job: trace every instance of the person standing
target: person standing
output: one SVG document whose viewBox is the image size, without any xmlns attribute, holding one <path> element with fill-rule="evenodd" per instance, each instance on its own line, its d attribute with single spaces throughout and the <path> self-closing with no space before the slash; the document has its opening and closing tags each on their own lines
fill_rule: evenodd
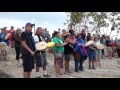
<svg viewBox="0 0 120 90">
<path fill-rule="evenodd" d="M 35 78 L 41 78 L 40 75 L 39 70 L 40 72 L 40 67 L 42 67 L 44 72 L 43 76 L 46 77 L 50 77 L 50 76 L 47 72 L 47 63 L 46 52 L 44 49 L 43 51 L 37 52 L 36 63 L 36 67 L 37 77 Z M 44 34 L 45 32 L 43 31 L 45 30 L 40 27 L 38 27 L 36 31 L 36 35 L 34 37 L 35 43 L 42 42 L 42 41 L 46 42 L 45 39 Z"/>
<path fill-rule="evenodd" d="M 11 26 L 11 29 L 7 32 L 10 33 L 10 47 L 13 48 L 14 48 L 14 39 L 13 41 L 14 37 L 13 39 L 14 35 L 14 31 L 15 33 L 14 28 L 15 27 Z"/>
<path fill-rule="evenodd" d="M 118 56 L 120 59 L 120 39 L 118 39 L 117 46 L 117 50 Z"/>
<path fill-rule="evenodd" d="M 26 31 L 22 32 L 21 39 L 21 50 L 23 62 L 23 67 L 24 73 L 23 74 L 24 78 L 30 78 L 31 76 L 32 69 L 34 69 L 34 55 L 36 48 L 35 49 L 35 44 L 34 40 L 32 36 L 32 29 L 33 25 L 31 23 L 27 23 L 25 26 L 25 30 Z"/>
<path fill-rule="evenodd" d="M 111 44 L 112 44 L 109 36 L 108 35 L 106 42 L 107 49 L 108 55 L 108 59 L 112 59 L 112 49 Z"/>
<path fill-rule="evenodd" d="M 91 34 L 89 32 L 87 36 L 87 41 L 90 41 L 91 39 Z"/>
<path fill-rule="evenodd" d="M 84 28 L 81 33 L 82 39 L 86 41 L 86 34 Z"/>
<path fill-rule="evenodd" d="M 20 28 L 16 28 L 18 29 L 16 30 L 14 35 L 15 47 L 16 54 L 17 66 L 20 67 L 21 67 L 20 60 L 19 62 L 20 56 L 20 52 L 21 40 L 21 36 L 22 30 Z"/>
<path fill-rule="evenodd" d="M 0 37 L 0 41 L 1 43 L 5 43 L 6 45 L 7 46 L 8 46 L 9 40 L 10 39 L 5 39 L 5 37 L 7 34 L 6 29 L 4 28 L 1 29 Z M 7 55 L 7 49 L 7 48 L 0 51 L 1 55 L 1 59 L 6 59 Z"/>
<path fill-rule="evenodd" d="M 62 36 L 61 39 L 63 42 L 65 41 L 63 35 L 64 33 L 65 35 L 66 31 L 64 28 L 60 34 Z M 61 61 L 61 68 L 64 68 L 64 57 Z M 60 32 L 60 29 L 59 30 Z"/>
<path fill-rule="evenodd" d="M 5 42 L 8 46 L 9 42 L 9 39 L 5 39 L 5 37 L 7 34 L 6 29 L 4 28 L 1 29 L 0 38 L 0 42 Z"/>
<path fill-rule="evenodd" d="M 116 58 L 115 57 L 115 43 L 113 39 L 111 39 L 111 43 L 112 53 L 112 57 Z"/>
<path fill-rule="evenodd" d="M 106 44 L 104 42 L 105 36 L 103 34 L 102 37 L 100 39 L 100 43 L 104 45 L 104 49 L 101 50 L 101 58 L 104 59 L 105 59 L 105 49 L 104 51 L 105 47 Z"/>
<path fill-rule="evenodd" d="M 96 57 L 96 47 L 95 43 L 91 45 L 90 44 L 88 52 L 89 62 L 89 69 L 95 69 L 95 65 Z M 90 39 L 94 41 L 94 37 L 90 37 L 92 38 Z"/>
<path fill-rule="evenodd" d="M 74 52 L 75 62 L 75 72 L 84 71 L 83 64 L 83 63 L 87 58 L 87 50 L 85 46 L 86 42 L 86 41 L 82 39 L 82 36 L 80 32 L 77 36 L 76 40 L 75 41 L 74 48 L 73 46 L 74 50 L 75 54 Z M 78 56 L 78 58 L 75 57 Z M 77 59 L 77 60 L 76 61 L 76 59 Z M 79 59 L 79 60 L 78 61 L 78 59 Z"/>
<path fill-rule="evenodd" d="M 70 33 L 67 32 L 63 34 L 64 40 L 64 41 L 68 44 L 64 46 L 64 53 L 65 67 L 65 74 L 69 74 L 68 75 L 71 73 L 69 67 L 71 65 L 69 65 L 71 57 L 73 53 L 73 48 L 69 46 L 71 45 L 69 44 L 73 44 L 75 43 L 71 41 L 70 38 Z"/>
<path fill-rule="evenodd" d="M 60 68 L 61 64 L 61 60 L 63 59 L 64 49 L 64 45 L 65 45 L 67 44 L 62 42 L 64 41 L 61 40 L 60 32 L 56 31 L 54 34 L 55 36 L 53 40 L 54 44 L 55 42 L 54 52 L 55 66 L 56 74 L 57 78 L 59 75 L 62 75 Z"/>
<path fill-rule="evenodd" d="M 96 67 L 98 65 L 101 66 L 100 62 L 101 56 L 101 50 L 100 50 L 96 48 Z M 99 37 L 97 38 L 96 36 L 95 41 L 96 46 L 97 45 L 102 44 L 100 42 L 100 38 Z M 98 63 L 99 64 L 97 64 L 97 63 Z"/>
</svg>

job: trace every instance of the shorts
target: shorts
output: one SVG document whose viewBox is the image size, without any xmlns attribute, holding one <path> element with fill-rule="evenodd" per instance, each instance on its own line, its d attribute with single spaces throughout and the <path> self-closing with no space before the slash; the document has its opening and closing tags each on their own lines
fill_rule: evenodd
<svg viewBox="0 0 120 90">
<path fill-rule="evenodd" d="M 34 70 L 34 57 L 29 55 L 22 55 L 23 62 L 23 66 L 24 72 L 31 72 L 32 70 L 33 68 Z"/>
<path fill-rule="evenodd" d="M 36 55 L 35 59 L 36 65 L 36 67 L 45 67 L 47 64 L 46 53 L 43 53 Z"/>
<path fill-rule="evenodd" d="M 70 61 L 71 55 L 72 54 L 67 54 L 69 55 L 64 55 L 64 59 L 67 61 Z"/>
<path fill-rule="evenodd" d="M 54 51 L 54 59 L 63 59 L 64 57 L 62 52 L 58 52 Z"/>
<path fill-rule="evenodd" d="M 107 47 L 108 52 L 112 52 L 112 48 L 111 47 Z"/>
<path fill-rule="evenodd" d="M 96 50 L 96 55 L 101 55 L 101 50 Z"/>
<path fill-rule="evenodd" d="M 95 61 L 96 59 L 96 54 L 94 53 L 89 53 L 89 61 Z"/>
</svg>

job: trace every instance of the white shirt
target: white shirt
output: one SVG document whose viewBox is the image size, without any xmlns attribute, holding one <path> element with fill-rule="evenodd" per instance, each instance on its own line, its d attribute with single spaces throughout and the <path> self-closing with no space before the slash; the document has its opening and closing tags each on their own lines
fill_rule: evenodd
<svg viewBox="0 0 120 90">
<path fill-rule="evenodd" d="M 35 35 L 34 38 L 35 43 L 39 42 L 39 39 L 37 35 Z M 41 40 L 44 41 L 44 40 L 40 35 Z"/>
<path fill-rule="evenodd" d="M 37 35 L 35 35 L 34 38 L 35 43 L 39 42 L 39 39 Z"/>
</svg>

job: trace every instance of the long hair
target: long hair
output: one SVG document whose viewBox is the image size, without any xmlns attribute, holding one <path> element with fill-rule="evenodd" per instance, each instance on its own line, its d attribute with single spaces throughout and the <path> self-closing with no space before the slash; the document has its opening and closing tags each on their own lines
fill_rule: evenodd
<svg viewBox="0 0 120 90">
<path fill-rule="evenodd" d="M 22 30 L 21 28 L 17 28 L 15 32 L 15 35 L 20 34 L 18 33 L 23 31 Z"/>
</svg>

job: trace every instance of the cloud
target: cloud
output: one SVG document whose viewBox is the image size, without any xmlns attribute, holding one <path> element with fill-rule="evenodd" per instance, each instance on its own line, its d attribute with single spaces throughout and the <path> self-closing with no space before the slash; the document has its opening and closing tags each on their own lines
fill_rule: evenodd
<svg viewBox="0 0 120 90">
<path fill-rule="evenodd" d="M 50 34 L 52 34 L 54 30 L 58 30 L 58 28 L 65 29 L 63 28 L 67 28 L 68 27 L 62 24 L 66 21 L 67 16 L 66 16 L 65 12 L 0 12 L 0 24 L 1 22 L 0 27 L 1 28 L 5 26 L 9 27 L 7 28 L 9 29 L 12 24 L 15 28 L 15 29 L 19 27 L 20 29 L 23 25 L 24 27 L 27 22 L 33 22 L 31 23 L 35 22 L 36 26 L 36 28 L 39 27 L 47 28 L 49 30 Z"/>
</svg>

